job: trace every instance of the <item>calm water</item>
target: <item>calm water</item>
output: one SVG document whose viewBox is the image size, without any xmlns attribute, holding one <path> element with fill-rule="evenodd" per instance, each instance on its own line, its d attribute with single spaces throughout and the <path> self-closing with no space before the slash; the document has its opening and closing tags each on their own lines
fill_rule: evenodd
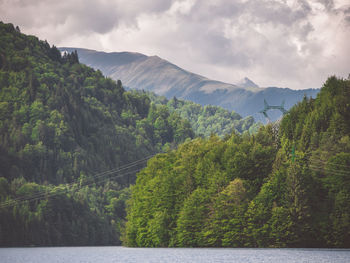
<svg viewBox="0 0 350 263">
<path fill-rule="evenodd" d="M 209 262 L 233 262 L 246 263 L 267 262 L 298 263 L 309 262 L 321 263 L 325 262 L 346 263 L 350 263 L 350 250 L 334 249 L 235 249 L 175 248 L 160 248 L 156 249 L 150 248 L 101 247 L 53 247 L 49 248 L 0 248 L 0 263 L 15 263 L 19 262 L 30 263 L 46 263 L 67 262 L 78 263 L 117 262 L 140 262 L 144 263 L 149 262 L 198 262 L 202 263 Z"/>
</svg>

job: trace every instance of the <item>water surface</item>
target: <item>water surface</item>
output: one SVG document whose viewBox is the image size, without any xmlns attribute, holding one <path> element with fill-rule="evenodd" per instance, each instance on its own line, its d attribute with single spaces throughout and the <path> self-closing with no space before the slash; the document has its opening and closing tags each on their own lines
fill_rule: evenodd
<svg viewBox="0 0 350 263">
<path fill-rule="evenodd" d="M 104 262 L 108 263 L 123 262 L 137 263 L 170 262 L 182 263 L 191 262 L 198 262 L 202 263 L 211 262 L 216 262 L 259 263 L 264 262 L 269 263 L 273 262 L 292 263 L 327 263 L 343 263 L 350 262 L 350 249 L 249 249 L 203 248 L 137 248 L 115 247 L 40 247 L 36 248 L 0 248 L 0 263 L 15 263 L 19 262 L 28 263 L 56 263 L 60 262 L 85 263 L 90 263 Z"/>
</svg>

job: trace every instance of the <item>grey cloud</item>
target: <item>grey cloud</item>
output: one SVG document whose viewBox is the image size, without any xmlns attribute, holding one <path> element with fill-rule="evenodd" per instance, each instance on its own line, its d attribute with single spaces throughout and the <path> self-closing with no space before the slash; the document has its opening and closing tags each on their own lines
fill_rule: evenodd
<svg viewBox="0 0 350 263">
<path fill-rule="evenodd" d="M 296 1 L 298 8 L 294 10 L 290 8 L 287 4 L 272 0 L 262 0 L 258 1 L 254 0 L 242 1 L 230 1 L 220 0 L 215 2 L 215 4 L 209 1 L 197 1 L 193 9 L 193 13 L 187 15 L 197 20 L 205 17 L 208 19 L 213 19 L 222 17 L 229 18 L 237 18 L 245 13 L 252 13 L 255 22 L 268 22 L 288 24 L 292 23 L 309 15 L 311 8 L 307 1 L 303 0 L 298 0 Z"/>
<path fill-rule="evenodd" d="M 308 20 L 305 24 L 300 27 L 300 29 L 297 33 L 297 34 L 299 38 L 300 39 L 301 39 L 305 40 L 309 34 L 313 31 L 314 31 L 314 27 L 312 25 Z"/>
<path fill-rule="evenodd" d="M 334 1 L 332 0 L 319 0 L 320 3 L 323 4 L 326 9 L 326 10 L 331 11 L 334 9 Z"/>
<path fill-rule="evenodd" d="M 345 19 L 345 20 L 348 24 L 350 27 L 350 16 L 346 16 Z"/>
<path fill-rule="evenodd" d="M 65 26 L 67 31 L 71 31 L 73 34 L 79 33 L 94 32 L 103 34 L 108 32 L 121 23 L 124 22 L 130 25 L 136 25 L 136 18 L 143 13 L 158 13 L 168 9 L 171 6 L 172 0 L 156 0 L 149 2 L 138 0 L 129 1 L 125 0 L 108 1 L 100 0 L 86 0 L 66 1 L 44 0 L 16 0 L 12 1 L 0 0 L 0 15 L 4 16 L 17 21 L 23 22 L 24 26 L 29 28 L 33 27 L 52 26 L 54 27 L 58 25 Z"/>
<path fill-rule="evenodd" d="M 302 40 L 307 38 L 308 34 L 314 29 L 311 24 L 307 22 L 311 9 L 307 2 L 302 0 L 298 0 L 298 8 L 292 10 L 288 5 L 278 2 L 270 0 L 264 1 L 249 1 L 245 2 L 237 1 L 232 1 L 228 2 L 223 0 L 217 1 L 213 4 L 209 1 L 197 1 L 191 12 L 180 19 L 181 29 L 183 38 L 196 39 L 196 45 L 201 50 L 202 58 L 205 62 L 219 64 L 226 66 L 229 65 L 246 68 L 250 66 L 254 63 L 259 63 L 262 56 L 255 51 L 256 48 L 266 49 L 266 45 L 279 45 L 283 46 L 291 52 L 294 52 L 296 48 L 286 47 L 289 45 L 283 42 L 287 39 L 281 39 L 277 44 L 276 40 L 269 40 L 269 36 L 265 36 L 260 33 L 255 31 L 255 26 L 265 27 L 270 26 L 278 28 L 284 36 L 293 34 Z M 224 23 L 229 21 L 231 26 L 236 28 L 237 32 L 235 36 L 230 38 L 224 37 Z"/>
<path fill-rule="evenodd" d="M 252 64 L 252 61 L 249 55 L 247 55 L 243 47 L 245 43 L 241 40 L 232 40 L 224 37 L 218 32 L 210 32 L 202 36 L 200 41 L 202 42 L 201 47 L 201 53 L 204 59 L 204 62 L 212 64 L 228 66 L 237 66 L 246 68 Z"/>
<path fill-rule="evenodd" d="M 305 13 L 310 13 L 312 10 L 309 4 L 306 0 L 298 0 L 298 2 L 300 6 Z"/>
<path fill-rule="evenodd" d="M 254 72 L 263 79 L 271 79 L 280 78 L 286 80 L 303 79 L 306 67 L 315 76 L 328 71 L 328 63 L 343 70 L 346 66 L 336 66 L 337 60 L 331 63 L 325 55 L 330 49 L 335 55 L 341 47 L 345 55 L 350 54 L 343 38 L 350 33 L 340 28 L 337 41 L 342 45 L 338 48 L 333 40 L 329 38 L 336 27 L 332 18 L 342 14 L 343 20 L 341 26 L 350 25 L 350 5 L 336 9 L 333 0 L 315 0 L 323 5 L 325 10 L 315 10 L 308 0 L 296 0 L 288 4 L 284 1 L 270 0 L 196 0 L 189 12 L 171 11 L 171 7 L 177 0 L 95 0 L 58 0 L 0 0 L 0 16 L 4 19 L 27 29 L 32 33 L 38 32 L 42 38 L 48 37 L 52 44 L 69 42 L 73 46 L 76 40 L 80 45 L 86 41 L 93 41 L 98 43 L 86 47 L 108 48 L 115 51 L 124 50 L 144 52 L 146 50 L 167 58 L 175 62 L 188 65 L 188 69 L 195 71 L 197 67 L 211 69 L 233 72 Z M 324 17 L 329 16 L 330 25 L 325 26 L 326 33 L 323 37 L 323 28 L 313 20 L 317 15 L 320 11 Z M 168 28 L 167 23 L 177 26 Z M 101 41 L 100 35 L 107 36 Z"/>
<path fill-rule="evenodd" d="M 289 26 L 299 21 L 304 19 L 308 16 L 310 12 L 310 8 L 305 1 L 298 1 L 299 5 L 294 10 L 287 5 L 276 1 L 260 2 L 257 6 L 256 1 L 251 1 L 250 4 L 251 8 L 250 11 L 256 16 L 256 20 L 260 22 L 267 23 L 273 23 L 279 25 Z"/>
<path fill-rule="evenodd" d="M 192 13 L 187 15 L 191 18 L 197 20 L 202 20 L 204 17 L 210 20 L 220 18 L 220 17 L 231 18 L 239 16 L 246 7 L 247 3 L 238 0 L 234 1 L 229 1 L 219 0 L 214 3 L 207 1 L 197 1 L 192 9 Z"/>
<path fill-rule="evenodd" d="M 106 33 L 112 30 L 116 26 L 118 25 L 119 21 L 119 17 L 115 15 L 115 11 L 108 6 L 104 3 L 100 5 L 92 5 L 92 3 L 87 3 L 89 4 L 79 6 L 79 11 L 77 12 L 73 10 L 66 13 L 66 19 L 72 22 L 70 30 L 73 32 L 83 31 L 79 33 L 90 32 L 94 32 L 102 34 Z"/>
<path fill-rule="evenodd" d="M 345 9 L 344 12 L 345 17 L 344 18 L 345 21 L 347 26 L 350 26 L 350 7 L 349 7 Z"/>
</svg>

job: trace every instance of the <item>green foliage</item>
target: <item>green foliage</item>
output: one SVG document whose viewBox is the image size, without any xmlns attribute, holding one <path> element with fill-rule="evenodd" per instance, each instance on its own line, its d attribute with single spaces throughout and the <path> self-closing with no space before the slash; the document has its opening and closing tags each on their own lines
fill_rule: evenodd
<svg viewBox="0 0 350 263">
<path fill-rule="evenodd" d="M 127 211 L 126 232 L 123 243 L 130 246 L 153 246 L 264 247 L 350 247 L 350 172 L 350 122 L 350 81 L 331 77 L 327 81 L 315 100 L 306 98 L 292 109 L 283 119 L 279 129 L 278 144 L 271 125 L 263 127 L 255 134 L 231 135 L 222 140 L 215 136 L 204 139 L 197 139 L 182 145 L 176 150 L 152 159 L 147 167 L 139 174 L 135 185 L 132 189 L 131 198 Z M 153 223 L 157 223 L 157 233 L 164 233 L 161 243 L 155 241 L 154 236 L 148 234 L 154 227 Z M 153 216 L 165 213 L 166 222 L 153 221 Z M 178 105 L 179 101 L 174 99 L 172 103 Z"/>
<path fill-rule="evenodd" d="M 277 137 L 272 125 L 257 127 L 251 118 L 242 119 L 238 114 L 212 106 L 202 106 L 174 98 L 170 100 L 141 92 L 125 92 L 122 83 L 103 77 L 101 73 L 81 64 L 76 52 L 61 55 L 57 48 L 32 36 L 23 35 L 10 24 L 0 24 L 0 203 L 14 202 L 12 206 L 0 205 L 0 246 L 55 245 L 115 245 L 120 243 L 120 237 L 127 246 L 166 247 L 170 246 L 249 247 L 350 247 L 350 104 L 350 80 L 330 77 L 315 100 L 306 98 L 284 115 Z M 124 188 L 135 181 L 134 173 L 117 179 L 96 180 L 95 174 L 138 160 L 163 150 L 168 153 L 156 155 L 137 176 L 136 184 L 129 188 Z M 202 137 L 190 141 L 194 136 L 193 130 Z"/>
<path fill-rule="evenodd" d="M 199 138 L 182 145 L 175 151 L 155 157 L 139 175 L 136 184 L 132 189 L 132 195 L 128 208 L 128 219 L 124 241 L 129 246 L 223 246 L 241 245 L 240 237 L 243 229 L 240 224 L 244 222 L 244 213 L 251 196 L 254 196 L 271 171 L 275 150 L 272 140 L 264 141 L 256 138 L 272 138 L 261 134 L 268 133 L 269 129 L 261 128 L 257 136 L 242 136 L 233 134 L 224 141 L 215 136 L 205 139 Z M 163 233 L 161 239 L 158 234 L 157 239 L 151 234 L 155 223 L 157 223 L 157 233 Z M 162 222 L 156 221 L 154 215 L 164 214 Z M 258 178 L 251 175 L 259 174 Z M 154 240 L 161 240 L 160 244 Z M 235 214 L 236 218 L 230 218 Z M 264 142 L 265 148 L 261 147 Z M 224 227 L 225 231 L 219 227 Z"/>
<path fill-rule="evenodd" d="M 176 230 L 176 245 L 183 247 L 203 246 L 203 240 L 201 231 L 206 220 L 206 217 L 209 211 L 209 206 L 210 196 L 207 192 L 209 191 L 199 187 L 191 193 L 191 195 L 183 202 L 183 206 L 179 212 L 179 216 L 176 223 L 177 225 Z"/>
<path fill-rule="evenodd" d="M 100 172 L 112 169 L 167 149 L 173 148 L 187 139 L 192 139 L 194 135 L 189 123 L 175 113 L 160 105 L 151 105 L 150 100 L 145 94 L 139 94 L 124 91 L 121 81 L 115 82 L 103 76 L 100 72 L 79 63 L 77 52 L 61 55 L 57 48 L 32 36 L 23 35 L 10 24 L 0 24 L 0 174 L 1 200 L 30 195 L 59 184 L 64 188 L 69 188 L 68 183 L 87 180 L 94 180 L 94 175 Z M 7 229 L 6 238 L 1 241 L 0 245 L 27 245 L 114 244 L 118 243 L 121 221 L 125 215 L 124 209 L 126 198 L 119 199 L 115 197 L 103 202 L 101 194 L 96 191 L 105 185 L 108 181 L 84 190 L 86 194 L 80 191 L 83 196 L 80 201 L 69 195 L 61 194 L 55 197 L 55 201 L 49 200 L 12 208 L 6 208 L 1 215 L 0 229 Z M 39 232 L 37 239 L 31 234 L 40 224 L 48 226 L 52 223 L 60 226 L 83 227 L 82 232 L 75 232 L 71 229 L 52 228 L 45 229 L 49 233 Z M 116 180 L 119 188 L 126 187 L 135 180 L 135 172 Z M 15 184 L 20 177 L 27 182 L 10 193 L 7 185 Z M 42 214 L 37 218 L 38 211 L 50 211 L 50 216 Z M 75 205 L 81 206 L 81 213 L 75 214 Z M 93 233 L 86 232 L 89 226 L 94 224 Z M 16 227 L 21 230 L 21 234 L 11 230 Z M 82 239 L 72 237 L 80 233 L 83 235 Z M 64 209 L 60 206 L 68 206 L 61 212 L 55 210 Z M 76 215 L 77 221 L 69 220 Z M 90 203 L 101 198 L 100 202 Z"/>
<path fill-rule="evenodd" d="M 190 101 L 181 100 L 174 97 L 173 99 L 169 100 L 162 96 L 158 96 L 151 92 L 139 91 L 132 91 L 135 93 L 147 94 L 154 104 L 159 105 L 166 105 L 169 111 L 177 114 L 184 119 L 188 120 L 190 123 L 192 128 L 196 135 L 201 136 L 208 137 L 213 134 L 216 134 L 221 137 L 231 134 L 233 132 L 237 132 L 242 133 L 246 131 L 253 133 L 257 132 L 260 124 L 254 123 L 254 119 L 250 116 L 243 119 L 237 112 L 227 110 L 218 106 L 209 105 L 203 106 Z"/>
<path fill-rule="evenodd" d="M 193 137 L 193 133 L 188 123 L 175 113 L 170 113 L 166 107 L 159 106 L 151 107 L 149 98 L 143 94 L 125 92 L 120 81 L 118 83 L 106 78 L 99 72 L 80 64 L 76 52 L 59 57 L 55 47 L 50 48 L 47 42 L 40 41 L 34 37 L 25 36 L 14 29 L 12 25 L 1 24 L 1 55 L 6 64 L 0 71 L 1 82 L 6 84 L 1 86 L 0 95 L 0 144 L 7 153 L 11 153 L 17 158 L 7 165 L 14 168 L 18 174 L 11 174 L 11 171 L 2 170 L 0 174 L 9 179 L 20 176 L 38 183 L 46 182 L 60 184 L 79 178 L 81 170 L 88 176 L 99 171 L 110 169 L 159 151 L 167 143 L 175 145 Z"/>
<path fill-rule="evenodd" d="M 70 185 L 58 185 L 60 186 L 49 185 L 45 186 L 23 181 L 19 184 L 13 181 L 13 186 L 9 189 L 4 178 L 0 176 L 0 184 L 1 190 L 6 189 L 8 202 L 22 197 L 31 196 L 40 191 L 52 195 L 49 199 L 34 199 L 24 202 L 16 202 L 14 207 L 4 207 L 0 208 L 0 246 L 57 245 L 116 245 L 120 244 L 120 227 L 125 216 L 123 205 L 128 194 L 125 190 L 122 190 L 119 184 L 111 182 L 103 186 L 80 187 L 76 184 Z"/>
</svg>

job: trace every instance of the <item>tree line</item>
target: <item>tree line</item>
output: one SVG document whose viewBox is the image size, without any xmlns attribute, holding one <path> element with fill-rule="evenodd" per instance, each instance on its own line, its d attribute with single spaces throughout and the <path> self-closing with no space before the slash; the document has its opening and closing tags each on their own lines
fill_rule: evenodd
<svg viewBox="0 0 350 263">
<path fill-rule="evenodd" d="M 226 135 L 230 134 L 234 132 L 242 133 L 246 131 L 252 133 L 256 132 L 261 124 L 262 123 L 255 123 L 254 118 L 250 116 L 243 118 L 235 111 L 230 111 L 221 107 L 213 105 L 207 105 L 203 106 L 194 102 L 180 99 L 174 97 L 169 100 L 163 96 L 159 96 L 151 92 L 134 90 L 132 92 L 139 94 L 147 94 L 151 101 L 157 105 L 166 105 L 170 112 L 174 112 L 184 119 L 189 121 L 196 136 L 208 137 L 213 134 L 215 134 L 222 138 Z"/>
<path fill-rule="evenodd" d="M 198 138 L 183 144 L 176 149 L 167 153 L 158 155 L 150 160 L 147 167 L 138 174 L 136 184 L 131 187 L 131 198 L 128 202 L 126 230 L 123 239 L 124 245 L 140 247 L 346 247 L 350 247 L 350 106 L 350 79 L 341 79 L 331 76 L 325 83 L 316 99 L 306 98 L 291 109 L 281 122 L 278 133 L 274 132 L 273 125 L 262 126 L 256 134 L 242 134 L 235 133 L 222 139 L 214 135 L 206 139 Z"/>
</svg>

